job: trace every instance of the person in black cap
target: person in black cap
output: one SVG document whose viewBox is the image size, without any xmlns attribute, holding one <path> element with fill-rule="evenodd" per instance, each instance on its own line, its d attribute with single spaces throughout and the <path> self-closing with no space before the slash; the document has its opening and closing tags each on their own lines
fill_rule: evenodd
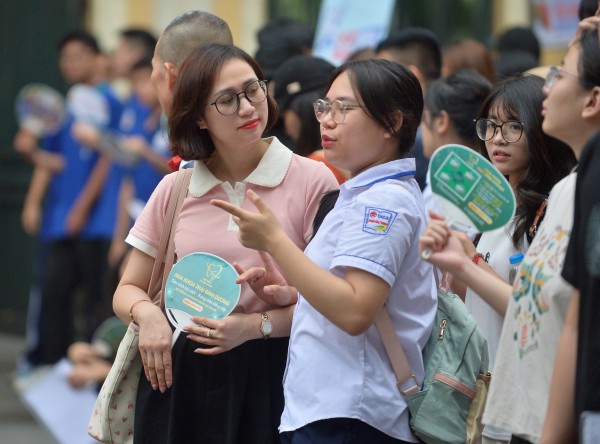
<svg viewBox="0 0 600 444">
<path fill-rule="evenodd" d="M 275 73 L 284 62 L 293 57 L 299 55 L 310 55 L 312 51 L 313 37 L 313 32 L 311 28 L 301 22 L 287 18 L 277 18 L 271 20 L 258 31 L 257 36 L 259 47 L 254 57 L 263 70 L 267 80 L 271 80 Z"/>
<path fill-rule="evenodd" d="M 529 70 L 539 66 L 539 61 L 530 53 L 526 51 L 505 51 L 500 54 L 496 62 L 496 75 L 499 80 L 521 75 Z"/>
<path fill-rule="evenodd" d="M 539 66 L 541 52 L 539 40 L 532 29 L 518 26 L 505 30 L 498 38 L 496 46 L 498 54 L 496 62 L 496 69 L 498 78 L 501 79 L 519 75 L 528 70 Z"/>
<path fill-rule="evenodd" d="M 278 103 L 283 121 L 285 133 L 293 140 L 293 150 L 296 154 L 324 162 L 332 171 L 341 185 L 347 178 L 347 173 L 327 163 L 320 152 L 321 138 L 319 124 L 315 117 L 313 103 L 322 96 L 323 88 L 327 85 L 331 72 L 336 68 L 324 59 L 305 55 L 298 55 L 289 59 L 278 68 L 273 77 L 275 99 Z"/>
<path fill-rule="evenodd" d="M 256 34 L 259 47 L 254 57 L 263 70 L 266 80 L 271 82 L 275 73 L 283 63 L 295 56 L 302 55 L 308 55 L 312 54 L 313 29 L 301 22 L 287 18 L 275 18 L 266 23 Z M 294 141 L 286 135 L 283 120 L 280 116 L 272 127 L 264 136 L 266 137 L 275 136 L 286 146 L 293 149 Z"/>
</svg>

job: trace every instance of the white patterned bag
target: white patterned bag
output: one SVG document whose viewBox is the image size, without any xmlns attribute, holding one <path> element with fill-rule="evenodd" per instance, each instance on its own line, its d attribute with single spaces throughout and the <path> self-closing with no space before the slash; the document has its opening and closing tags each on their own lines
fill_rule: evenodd
<svg viewBox="0 0 600 444">
<path fill-rule="evenodd" d="M 96 402 L 88 428 L 88 433 L 95 439 L 105 443 L 124 444 L 133 442 L 133 434 L 135 411 L 135 402 L 140 375 L 143 370 L 141 357 L 138 346 L 139 342 L 138 335 L 134 324 L 130 324 L 122 341 L 119 346 L 113 366 L 102 387 Z"/>
<path fill-rule="evenodd" d="M 119 346 L 115 360 L 108 375 L 103 384 L 95 404 L 88 427 L 88 434 L 93 438 L 103 443 L 118 444 L 133 444 L 136 395 L 139 381 L 143 367 L 139 346 L 138 328 L 134 323 L 130 323 L 125 335 Z M 154 264 L 148 290 L 148 294 L 154 303 L 162 305 L 162 297 L 167 276 L 173 264 L 174 256 L 174 246 L 173 237 L 178 214 L 187 192 L 190 179 L 193 169 L 187 169 L 179 172 L 172 190 L 167 209 L 156 258 Z M 162 274 L 163 279 L 159 286 L 159 278 Z M 177 339 L 174 334 L 173 342 Z"/>
</svg>

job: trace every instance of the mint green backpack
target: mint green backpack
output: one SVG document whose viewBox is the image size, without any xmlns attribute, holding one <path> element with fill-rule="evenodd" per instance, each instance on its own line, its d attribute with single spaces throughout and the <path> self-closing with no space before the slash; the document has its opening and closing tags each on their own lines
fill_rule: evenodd
<svg viewBox="0 0 600 444">
<path fill-rule="evenodd" d="M 410 425 L 412 430 L 419 439 L 428 444 L 464 444 L 467 440 L 467 420 L 472 401 L 475 397 L 477 380 L 490 375 L 488 369 L 489 361 L 487 341 L 471 315 L 459 297 L 438 288 L 438 306 L 430 338 L 424 348 L 423 353 L 425 376 L 422 385 L 417 382 L 409 365 L 385 307 L 381 310 L 375 322 L 397 378 L 399 390 L 405 397 L 410 413 Z M 414 382 L 414 386 L 406 390 L 401 389 L 411 378 Z"/>
</svg>

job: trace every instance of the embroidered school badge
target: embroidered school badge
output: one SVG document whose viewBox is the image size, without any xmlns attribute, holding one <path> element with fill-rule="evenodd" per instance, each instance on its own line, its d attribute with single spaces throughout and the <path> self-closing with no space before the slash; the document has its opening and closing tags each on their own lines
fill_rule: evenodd
<svg viewBox="0 0 600 444">
<path fill-rule="evenodd" d="M 365 212 L 365 216 L 363 226 L 363 231 L 371 234 L 382 235 L 386 235 L 391 227 L 398 213 L 385 209 L 370 207 L 366 207 Z"/>
</svg>

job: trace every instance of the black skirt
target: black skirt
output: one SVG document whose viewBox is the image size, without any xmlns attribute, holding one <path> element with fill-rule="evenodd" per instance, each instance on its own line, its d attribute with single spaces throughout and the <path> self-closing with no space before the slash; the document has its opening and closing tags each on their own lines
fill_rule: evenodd
<svg viewBox="0 0 600 444">
<path fill-rule="evenodd" d="M 162 395 L 159 390 L 154 391 L 142 372 L 137 391 L 134 444 L 177 444 L 188 443 L 211 444 L 275 444 L 279 442 L 278 428 L 284 404 L 282 381 L 286 363 L 289 338 L 262 339 L 249 341 L 227 352 L 213 356 L 206 356 L 193 353 L 201 345 L 186 338 L 182 333 L 173 347 L 173 386 Z"/>
</svg>

